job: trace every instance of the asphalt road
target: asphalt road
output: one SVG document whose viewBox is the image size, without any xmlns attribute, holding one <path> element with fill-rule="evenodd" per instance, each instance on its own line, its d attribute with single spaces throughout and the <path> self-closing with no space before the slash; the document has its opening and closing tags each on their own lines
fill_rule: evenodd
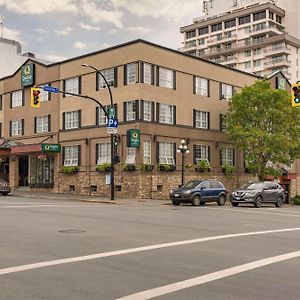
<svg viewBox="0 0 300 300">
<path fill-rule="evenodd" d="M 213 204 L 202 207 L 183 206 L 175 207 L 160 201 L 133 202 L 122 204 L 100 204 L 70 201 L 22 198 L 10 196 L 0 198 L 0 299 L 26 300 L 43 299 L 152 299 L 244 299 L 300 299 L 300 206 L 287 206 L 278 209 L 271 206 L 256 209 L 250 206 L 234 208 L 228 205 L 221 207 Z"/>
</svg>

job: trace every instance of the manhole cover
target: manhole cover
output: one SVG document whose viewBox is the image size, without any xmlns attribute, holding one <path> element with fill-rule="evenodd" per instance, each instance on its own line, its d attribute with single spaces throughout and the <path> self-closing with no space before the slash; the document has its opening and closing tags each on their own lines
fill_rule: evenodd
<svg viewBox="0 0 300 300">
<path fill-rule="evenodd" d="M 85 231 L 84 230 L 72 229 L 67 229 L 63 230 L 59 230 L 58 232 L 63 233 L 84 233 Z"/>
</svg>

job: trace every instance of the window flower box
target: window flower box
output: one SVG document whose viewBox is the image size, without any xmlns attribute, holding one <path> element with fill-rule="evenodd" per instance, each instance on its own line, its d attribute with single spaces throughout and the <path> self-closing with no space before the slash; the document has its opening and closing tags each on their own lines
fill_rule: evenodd
<svg viewBox="0 0 300 300">
<path fill-rule="evenodd" d="M 153 169 L 153 165 L 151 164 L 142 164 L 142 170 L 147 171 L 152 171 Z"/>
<path fill-rule="evenodd" d="M 211 167 L 209 161 L 205 159 L 200 159 L 202 160 L 197 161 L 197 164 L 195 170 L 198 172 L 209 172 L 211 171 Z"/>
<path fill-rule="evenodd" d="M 132 171 L 136 170 L 136 165 L 134 164 L 124 164 L 123 169 L 125 171 Z"/>
<path fill-rule="evenodd" d="M 174 171 L 176 170 L 176 166 L 172 164 L 159 164 L 157 168 L 159 171 Z"/>
<path fill-rule="evenodd" d="M 96 171 L 101 172 L 106 172 L 111 171 L 111 163 L 104 163 L 96 166 Z"/>
<path fill-rule="evenodd" d="M 79 171 L 79 166 L 63 166 L 62 169 L 62 173 L 67 174 L 73 174 Z"/>
</svg>

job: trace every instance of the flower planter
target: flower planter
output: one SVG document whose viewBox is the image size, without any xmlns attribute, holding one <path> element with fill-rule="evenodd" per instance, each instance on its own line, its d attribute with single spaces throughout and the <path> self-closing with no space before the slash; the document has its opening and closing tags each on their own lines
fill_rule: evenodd
<svg viewBox="0 0 300 300">
<path fill-rule="evenodd" d="M 63 166 L 62 169 L 62 173 L 67 174 L 73 174 L 79 171 L 79 166 Z"/>
<path fill-rule="evenodd" d="M 136 170 L 136 166 L 133 164 L 125 164 L 123 168 L 124 171 L 132 171 Z"/>
<path fill-rule="evenodd" d="M 142 170 L 144 171 L 148 171 L 148 172 L 153 170 L 153 165 L 151 164 L 142 164 Z"/>
<path fill-rule="evenodd" d="M 165 164 L 167 165 L 159 165 L 158 168 L 159 171 L 174 171 L 176 170 L 176 166 L 174 165 L 169 165 Z"/>
<path fill-rule="evenodd" d="M 99 172 L 107 172 L 111 171 L 111 164 L 107 163 L 105 164 L 97 165 L 96 167 L 96 171 Z"/>
</svg>

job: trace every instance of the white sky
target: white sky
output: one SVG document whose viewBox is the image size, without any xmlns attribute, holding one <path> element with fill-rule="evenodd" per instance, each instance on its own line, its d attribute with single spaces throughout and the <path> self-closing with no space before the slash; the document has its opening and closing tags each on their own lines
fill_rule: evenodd
<svg viewBox="0 0 300 300">
<path fill-rule="evenodd" d="M 180 27 L 192 23 L 193 18 L 199 17 L 202 13 L 202 0 L 166 0 L 162 1 L 148 0 L 0 0 L 0 14 L 3 18 L 3 37 L 19 41 L 22 45 L 22 52 L 33 52 L 40 58 L 52 61 L 73 57 L 139 38 L 144 39 L 174 49 L 181 47 L 182 36 L 180 32 Z"/>
</svg>

